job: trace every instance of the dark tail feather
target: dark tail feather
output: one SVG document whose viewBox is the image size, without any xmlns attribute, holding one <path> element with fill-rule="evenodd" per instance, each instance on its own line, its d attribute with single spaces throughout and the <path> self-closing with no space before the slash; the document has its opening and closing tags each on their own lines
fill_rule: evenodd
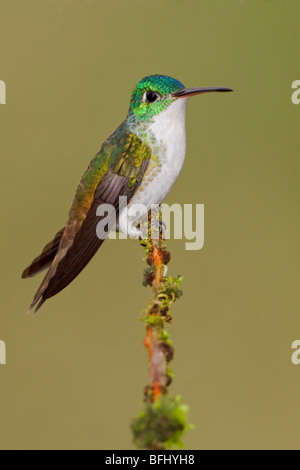
<svg viewBox="0 0 300 470">
<path fill-rule="evenodd" d="M 34 259 L 30 266 L 26 268 L 22 274 L 23 279 L 35 276 L 50 266 L 57 252 L 61 238 L 65 229 L 63 228 L 55 235 L 54 239 L 49 242 L 44 248 L 42 252 L 39 256 Z"/>
<path fill-rule="evenodd" d="M 43 298 L 42 293 L 41 296 L 35 300 L 31 304 L 27 313 L 30 314 L 32 309 L 36 304 L 35 310 L 34 308 L 33 315 L 35 315 L 40 308 L 42 306 L 46 299 Z M 40 299 L 39 303 L 38 301 L 40 297 Z M 37 301 L 38 303 L 38 304 L 36 305 Z"/>
<path fill-rule="evenodd" d="M 100 240 L 96 236 L 93 241 L 89 245 L 84 257 L 80 257 L 75 264 L 74 263 L 71 270 L 68 269 L 68 263 L 70 259 L 73 260 L 76 258 L 76 248 L 72 247 L 68 250 L 67 254 L 58 265 L 56 270 L 54 276 L 49 279 L 47 274 L 36 294 L 29 308 L 28 313 L 34 308 L 33 314 L 36 314 L 45 301 L 58 293 L 62 290 L 75 279 L 88 263 L 102 244 L 104 240 Z"/>
</svg>

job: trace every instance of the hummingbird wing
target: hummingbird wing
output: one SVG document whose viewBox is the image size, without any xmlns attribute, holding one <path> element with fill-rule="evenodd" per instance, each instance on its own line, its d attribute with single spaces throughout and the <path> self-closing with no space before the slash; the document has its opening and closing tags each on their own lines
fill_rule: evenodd
<svg viewBox="0 0 300 470">
<path fill-rule="evenodd" d="M 96 214 L 98 207 L 103 204 L 112 204 L 115 208 L 117 221 L 119 214 L 119 196 L 126 196 L 129 202 L 140 185 L 151 158 L 151 149 L 135 135 L 128 130 L 124 122 L 111 137 L 105 141 L 100 150 L 87 169 L 77 188 L 68 219 L 53 261 L 46 275 L 31 304 L 30 310 L 36 305 L 35 312 L 41 307 L 45 300 L 55 295 L 69 284 L 83 269 L 101 246 L 104 240 L 97 238 L 96 227 L 101 219 Z M 106 218 L 107 224 L 111 225 L 112 220 Z M 32 272 L 29 267 L 27 272 Z"/>
</svg>

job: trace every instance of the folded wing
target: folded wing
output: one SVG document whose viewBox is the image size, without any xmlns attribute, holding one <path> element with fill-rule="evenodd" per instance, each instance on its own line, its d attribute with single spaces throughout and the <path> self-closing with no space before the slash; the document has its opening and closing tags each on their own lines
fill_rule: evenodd
<svg viewBox="0 0 300 470">
<path fill-rule="evenodd" d="M 102 244 L 104 240 L 98 238 L 96 231 L 97 225 L 101 219 L 97 214 L 98 207 L 103 204 L 110 204 L 115 207 L 117 221 L 119 214 L 119 196 L 126 196 L 129 202 L 140 184 L 147 169 L 151 156 L 150 148 L 143 143 L 137 136 L 126 130 L 121 136 L 115 133 L 104 143 L 100 151 L 91 163 L 78 186 L 65 229 L 57 234 L 53 241 L 46 246 L 40 257 L 36 258 L 30 267 L 23 272 L 24 278 L 35 274 L 45 268 L 37 270 L 42 256 L 44 268 L 51 263 L 47 273 L 31 304 L 30 309 L 35 307 L 35 313 L 41 306 L 45 300 L 53 296 L 63 289 L 78 275 L 91 259 Z M 111 226 L 111 221 L 108 216 L 105 221 Z"/>
</svg>

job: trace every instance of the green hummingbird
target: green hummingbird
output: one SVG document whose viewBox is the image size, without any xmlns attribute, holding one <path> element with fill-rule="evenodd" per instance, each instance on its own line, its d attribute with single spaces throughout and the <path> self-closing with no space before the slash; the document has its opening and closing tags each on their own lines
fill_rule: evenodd
<svg viewBox="0 0 300 470">
<path fill-rule="evenodd" d="M 114 206 L 119 230 L 133 238 L 141 237 L 141 233 L 137 226 L 137 219 L 129 218 L 130 207 L 136 204 L 142 205 L 146 214 L 154 203 L 159 205 L 170 190 L 181 170 L 184 162 L 186 148 L 185 125 L 186 102 L 189 97 L 208 92 L 227 92 L 233 90 L 222 87 L 211 87 L 185 88 L 181 82 L 168 76 L 160 75 L 154 75 L 143 78 L 132 91 L 129 111 L 125 120 L 103 144 L 85 172 L 78 185 L 66 224 L 45 247 L 41 253 L 22 274 L 22 278 L 32 277 L 49 267 L 48 271 L 31 304 L 30 310 L 35 307 L 35 313 L 45 301 L 65 288 L 85 267 L 103 243 L 105 236 L 99 237 L 96 232 L 99 220 L 98 209 L 107 204 Z M 119 200 L 126 198 L 127 207 L 121 207 Z M 139 213 L 139 218 L 145 214 Z"/>
</svg>

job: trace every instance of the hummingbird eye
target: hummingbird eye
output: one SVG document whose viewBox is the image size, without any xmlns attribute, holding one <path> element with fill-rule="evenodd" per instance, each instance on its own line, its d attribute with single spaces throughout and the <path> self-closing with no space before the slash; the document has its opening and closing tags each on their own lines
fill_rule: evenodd
<svg viewBox="0 0 300 470">
<path fill-rule="evenodd" d="M 154 103 L 158 98 L 159 100 L 159 96 L 156 92 L 152 91 L 147 91 L 144 95 L 144 101 L 148 103 Z"/>
</svg>

